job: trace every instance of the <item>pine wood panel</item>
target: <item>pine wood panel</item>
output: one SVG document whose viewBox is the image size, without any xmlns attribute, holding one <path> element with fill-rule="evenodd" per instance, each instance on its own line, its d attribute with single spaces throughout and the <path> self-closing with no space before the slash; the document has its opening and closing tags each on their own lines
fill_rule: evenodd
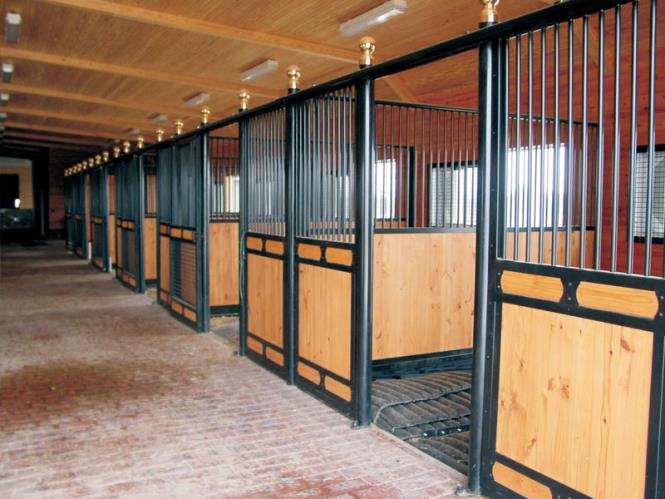
<svg viewBox="0 0 665 499">
<path fill-rule="evenodd" d="M 437 234 L 376 234 L 374 240 L 373 294 L 373 359 L 380 359 L 468 348 L 472 346 L 475 261 L 475 233 L 441 233 Z"/>
<path fill-rule="evenodd" d="M 351 304 L 352 300 L 351 273 L 339 271 L 301 263 L 298 267 L 298 355 L 303 358 L 346 379 L 351 379 Z"/>
<path fill-rule="evenodd" d="M 144 276 L 146 280 L 153 280 L 157 278 L 157 222 L 155 218 L 144 218 L 143 234 L 144 242 Z"/>
<path fill-rule="evenodd" d="M 652 348 L 653 334 L 648 332 L 504 303 L 502 317 L 497 442 L 496 451 L 590 496 L 612 498 L 642 497 L 644 491 Z"/>
<path fill-rule="evenodd" d="M 321 381 L 321 372 L 313 368 L 308 365 L 301 362 L 298 362 L 297 366 L 297 370 L 298 374 L 313 383 L 319 385 Z"/>
<path fill-rule="evenodd" d="M 283 263 L 279 260 L 252 254 L 247 254 L 247 286 L 248 330 L 253 334 L 279 347 L 283 347 Z"/>
<path fill-rule="evenodd" d="M 551 301 L 559 301 L 563 294 L 563 283 L 559 278 L 509 271 L 504 271 L 501 277 L 501 288 L 504 293 L 514 294 Z"/>
<path fill-rule="evenodd" d="M 170 239 L 165 236 L 160 236 L 160 246 L 159 244 L 160 258 L 159 285 L 161 289 L 170 292 Z"/>
<path fill-rule="evenodd" d="M 209 228 L 209 272 L 210 306 L 225 305 L 235 305 L 239 303 L 239 223 L 210 223 Z"/>
<path fill-rule="evenodd" d="M 116 263 L 116 258 L 115 225 L 115 215 L 109 215 L 107 221 L 108 243 L 109 257 L 112 265 Z"/>
<path fill-rule="evenodd" d="M 496 461 L 492 468 L 493 477 L 495 481 L 513 491 L 529 499 L 544 498 L 550 499 L 552 496 L 550 489 L 546 486 Z"/>
<path fill-rule="evenodd" d="M 582 282 L 578 287 L 576 295 L 578 303 L 585 307 L 650 318 L 655 318 L 659 308 L 659 302 L 655 292 L 653 291 L 586 282 Z"/>
<path fill-rule="evenodd" d="M 337 264 L 349 266 L 353 265 L 353 253 L 350 249 L 346 249 L 331 247 L 326 248 L 325 257 L 327 262 Z"/>
</svg>

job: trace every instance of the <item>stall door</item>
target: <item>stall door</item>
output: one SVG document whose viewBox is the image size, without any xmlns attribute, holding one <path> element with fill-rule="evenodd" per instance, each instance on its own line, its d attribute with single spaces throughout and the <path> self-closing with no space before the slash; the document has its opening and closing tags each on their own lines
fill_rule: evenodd
<svg viewBox="0 0 665 499">
<path fill-rule="evenodd" d="M 130 159 L 116 166 L 115 176 L 116 182 L 116 276 L 124 284 L 137 292 L 143 292 L 142 275 L 142 264 L 140 200 L 140 158 L 136 155 Z"/>
</svg>

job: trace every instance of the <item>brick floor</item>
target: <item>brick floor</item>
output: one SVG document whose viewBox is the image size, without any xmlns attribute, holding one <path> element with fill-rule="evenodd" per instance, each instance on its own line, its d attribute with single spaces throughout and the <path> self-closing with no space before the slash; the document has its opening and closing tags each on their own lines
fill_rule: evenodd
<svg viewBox="0 0 665 499">
<path fill-rule="evenodd" d="M 145 296 L 136 295 L 79 260 L 65 254 L 62 244 L 24 248 L 1 248 L 0 265 L 0 497 L 338 497 L 343 498 L 450 497 L 464 477 L 375 429 L 352 430 L 345 418 L 246 359 L 234 357 L 232 346 L 215 334 L 193 334 Z"/>
</svg>

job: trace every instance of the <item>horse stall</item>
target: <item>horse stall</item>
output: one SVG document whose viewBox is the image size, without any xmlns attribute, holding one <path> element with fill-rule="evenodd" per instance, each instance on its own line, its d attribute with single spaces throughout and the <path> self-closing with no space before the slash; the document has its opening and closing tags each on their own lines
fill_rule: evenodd
<svg viewBox="0 0 665 499">
<path fill-rule="evenodd" d="M 72 249 L 75 255 L 81 258 L 87 259 L 87 245 L 86 202 L 85 175 L 82 173 L 78 173 L 71 178 L 72 210 L 72 222 L 71 226 L 72 230 Z"/>
<path fill-rule="evenodd" d="M 114 273 L 116 266 L 116 209 L 115 164 L 112 162 L 106 162 L 102 167 L 106 172 L 107 212 L 107 235 L 108 261 L 108 271 Z"/>
<path fill-rule="evenodd" d="M 108 207 L 108 189 L 107 170 L 103 167 L 96 167 L 89 172 L 90 184 L 90 224 L 91 254 L 90 256 L 91 264 L 104 272 L 109 271 L 109 252 L 108 229 L 109 220 Z"/>
<path fill-rule="evenodd" d="M 204 163 L 207 135 L 197 134 L 156 145 L 157 223 L 159 228 L 158 251 L 158 275 L 157 280 L 158 302 L 180 320 L 200 331 L 208 331 L 209 310 L 207 304 L 208 284 L 207 242 L 209 217 L 206 209 L 208 197 L 206 179 L 208 172 Z"/>
<path fill-rule="evenodd" d="M 67 251 L 74 252 L 74 238 L 73 197 L 73 187 L 74 179 L 72 176 L 72 167 L 66 171 L 63 181 L 64 187 L 64 197 L 65 219 L 65 247 Z"/>
<path fill-rule="evenodd" d="M 124 285 L 133 290 L 140 293 L 144 291 L 145 284 L 143 256 L 143 227 L 144 179 L 141 154 L 131 153 L 113 161 L 114 165 L 115 193 L 115 216 L 116 276 Z"/>
</svg>

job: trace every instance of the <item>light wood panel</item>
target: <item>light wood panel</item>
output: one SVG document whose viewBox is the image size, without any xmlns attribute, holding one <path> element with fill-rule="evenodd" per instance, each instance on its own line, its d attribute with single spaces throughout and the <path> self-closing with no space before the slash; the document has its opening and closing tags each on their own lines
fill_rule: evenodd
<svg viewBox="0 0 665 499">
<path fill-rule="evenodd" d="M 267 359 L 280 366 L 284 366 L 284 358 L 283 354 L 272 348 L 266 345 L 265 351 L 265 355 Z"/>
<path fill-rule="evenodd" d="M 495 481 L 513 491 L 529 499 L 550 498 L 552 497 L 551 491 L 547 486 L 528 477 L 496 461 L 492 468 L 493 477 Z"/>
<path fill-rule="evenodd" d="M 159 247 L 160 255 L 160 265 L 159 282 L 160 288 L 170 293 L 170 239 L 165 236 L 160 236 L 160 243 Z"/>
<path fill-rule="evenodd" d="M 209 223 L 209 230 L 209 293 L 210 306 L 233 305 L 239 304 L 239 223 Z"/>
<path fill-rule="evenodd" d="M 319 385 L 321 381 L 321 372 L 301 362 L 298 362 L 297 366 L 297 370 L 298 374 L 313 383 Z"/>
<path fill-rule="evenodd" d="M 108 243 L 109 254 L 110 260 L 112 265 L 116 263 L 116 253 L 115 230 L 115 215 L 109 215 L 107 221 Z M 111 268 L 108 270 L 111 271 Z"/>
<path fill-rule="evenodd" d="M 353 264 L 353 254 L 352 250 L 333 247 L 326 248 L 325 257 L 327 262 L 335 264 L 350 266 Z"/>
<path fill-rule="evenodd" d="M 324 380 L 324 385 L 325 389 L 336 395 L 346 401 L 351 401 L 352 397 L 352 392 L 350 387 L 341 383 L 330 376 L 326 376 Z"/>
<path fill-rule="evenodd" d="M 374 238 L 373 281 L 373 359 L 381 359 L 469 348 L 472 344 L 475 261 L 475 233 L 440 233 L 436 234 L 376 234 Z"/>
<path fill-rule="evenodd" d="M 282 261 L 253 254 L 247 254 L 247 288 L 248 328 L 249 332 L 279 347 L 283 347 L 283 266 Z"/>
<path fill-rule="evenodd" d="M 582 306 L 602 310 L 649 318 L 655 318 L 659 308 L 659 301 L 654 291 L 586 282 L 582 282 L 578 287 L 576 295 L 578 303 Z"/>
<path fill-rule="evenodd" d="M 262 251 L 263 249 L 263 240 L 258 238 L 252 237 L 247 237 L 246 240 L 246 246 L 248 249 L 252 249 L 258 251 Z"/>
<path fill-rule="evenodd" d="M 350 379 L 351 373 L 351 304 L 352 300 L 351 273 L 339 271 L 301 263 L 298 267 L 298 355 L 303 358 L 336 374 L 345 379 Z"/>
<path fill-rule="evenodd" d="M 157 219 L 145 217 L 144 220 L 143 232 L 144 244 L 144 276 L 146 280 L 153 280 L 157 278 Z"/>
<path fill-rule="evenodd" d="M 619 498 L 642 497 L 644 493 L 653 333 L 504 303 L 502 316 L 498 414 L 496 451 L 501 454 L 592 497 Z"/>
<path fill-rule="evenodd" d="M 563 294 L 563 282 L 558 278 L 510 271 L 506 271 L 502 274 L 500 283 L 503 292 L 511 294 L 515 294 L 535 298 L 558 302 L 561 298 Z"/>
<path fill-rule="evenodd" d="M 300 243 L 297 249 L 299 257 L 313 260 L 317 260 L 317 261 L 321 259 L 322 251 L 320 246 Z"/>
</svg>

